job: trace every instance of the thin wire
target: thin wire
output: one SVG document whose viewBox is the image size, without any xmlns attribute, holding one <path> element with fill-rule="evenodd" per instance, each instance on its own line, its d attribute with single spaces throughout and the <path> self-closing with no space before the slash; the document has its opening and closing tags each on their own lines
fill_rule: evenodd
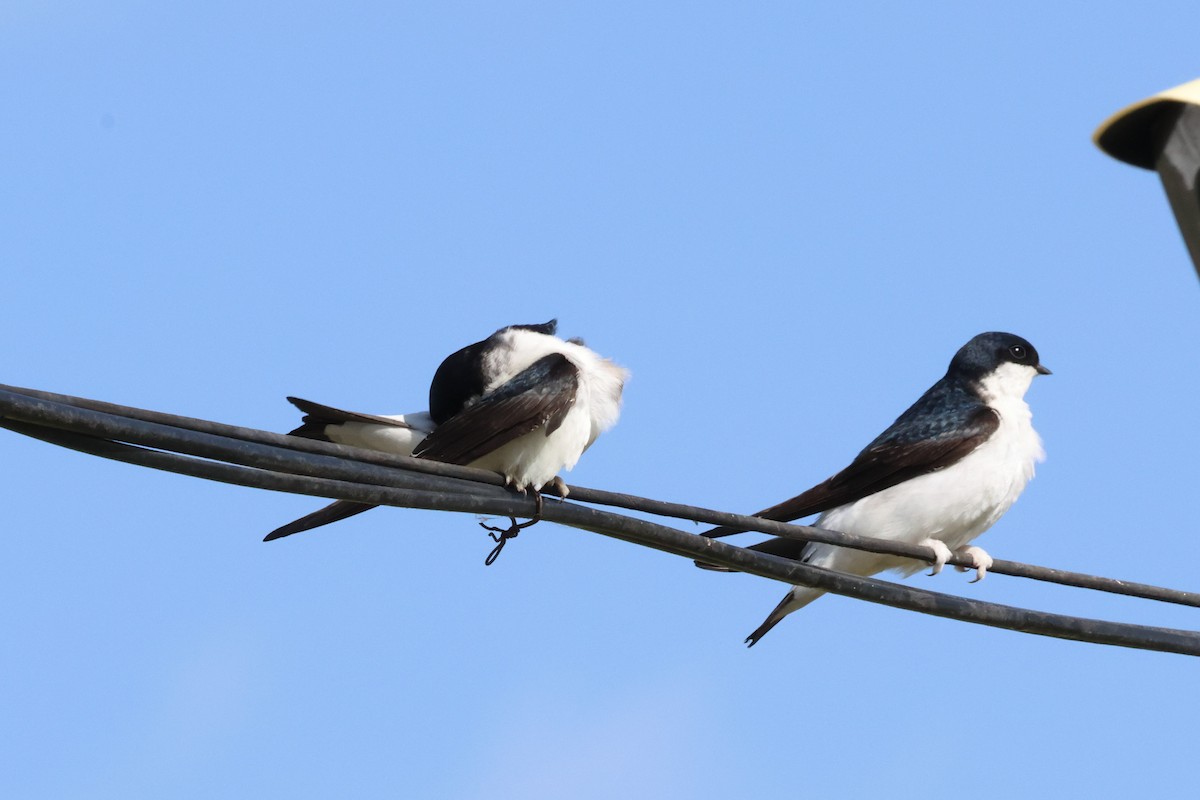
<svg viewBox="0 0 1200 800">
<path fill-rule="evenodd" d="M 498 487 L 504 482 L 495 472 L 422 460 L 259 430 L 37 390 L 1 385 L 0 390 L 46 401 L 210 435 L 369 464 L 435 476 L 459 478 Z M 616 507 L 700 523 L 742 528 L 751 531 L 933 562 L 935 553 L 930 548 L 736 514 L 609 491 L 573 486 L 569 487 L 571 500 Z M 1172 589 L 1146 584 L 1000 559 L 996 559 L 988 572 L 1200 608 L 1200 593 Z M 972 561 L 955 555 L 946 563 L 971 568 Z M 406 475 L 391 473 L 381 481 L 404 482 Z"/>
<path fill-rule="evenodd" d="M 407 472 L 403 469 L 326 456 L 135 419 L 0 390 L 0 424 L 18 432 L 95 455 L 199 477 L 261 488 L 387 505 L 511 516 L 530 516 L 534 503 L 490 484 L 463 479 Z M 1051 614 L 953 596 L 874 579 L 851 576 L 738 547 L 654 523 L 567 502 L 546 503 L 542 515 L 544 519 L 783 582 L 817 587 L 834 593 L 959 620 L 1067 639 L 1200 656 L 1200 633 Z M 191 456 L 120 443 L 130 442 L 186 452 Z M 744 524 L 736 515 L 721 515 L 735 524 Z M 261 431 L 254 435 L 266 439 L 279 435 Z M 217 431 L 219 423 L 205 423 Z"/>
<path fill-rule="evenodd" d="M 0 390 L 57 403 L 185 430 L 341 459 L 434 476 L 453 477 L 492 486 L 503 486 L 503 479 L 490 471 L 394 455 L 276 433 L 203 420 L 50 392 L 0 384 Z M 930 548 L 770 520 L 710 509 L 573 485 L 569 496 L 574 500 L 702 523 L 723 525 L 805 541 L 812 541 L 932 562 L 935 554 Z M 1200 593 L 1171 589 L 1140 583 L 1000 559 L 996 559 L 988 572 L 1133 597 L 1200 608 Z M 971 567 L 973 561 L 953 556 L 946 564 Z M 404 481 L 403 475 L 392 475 L 379 480 Z"/>
<path fill-rule="evenodd" d="M 1180 630 L 1063 616 L 953 596 L 873 579 L 848 575 L 757 552 L 641 520 L 569 503 L 547 503 L 542 518 L 675 554 L 725 565 L 745 572 L 793 584 L 809 585 L 855 598 L 944 617 L 1057 638 L 1200 656 L 1200 633 Z M 64 430 L 0 419 L 0 425 L 52 443 L 116 460 L 239 485 L 395 506 L 479 513 L 505 513 L 492 507 L 493 499 L 475 498 L 467 492 L 442 493 L 403 489 L 267 471 L 137 447 Z"/>
</svg>

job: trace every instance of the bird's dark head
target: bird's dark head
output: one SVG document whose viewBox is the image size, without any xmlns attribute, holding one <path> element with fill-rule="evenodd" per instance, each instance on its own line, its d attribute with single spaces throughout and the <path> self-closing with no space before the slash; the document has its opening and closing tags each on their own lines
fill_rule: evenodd
<svg viewBox="0 0 1200 800">
<path fill-rule="evenodd" d="M 959 350 L 951 362 L 947 375 L 966 379 L 976 383 L 1002 383 L 1014 393 L 1023 395 L 1034 376 L 1051 374 L 1050 370 L 1042 365 L 1036 348 L 1024 338 L 1010 333 L 998 332 L 989 332 L 977 335 Z"/>
</svg>

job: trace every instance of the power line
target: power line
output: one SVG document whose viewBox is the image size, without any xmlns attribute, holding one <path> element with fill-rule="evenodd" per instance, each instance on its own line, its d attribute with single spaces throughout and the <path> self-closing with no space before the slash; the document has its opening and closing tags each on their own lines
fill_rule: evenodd
<svg viewBox="0 0 1200 800">
<path fill-rule="evenodd" d="M 492 471 L 399 456 L 265 431 L 37 390 L 0 385 L 0 390 L 52 402 L 188 431 L 372 464 L 423 474 L 463 479 L 485 485 L 502 486 L 503 479 Z M 575 486 L 569 490 L 572 500 L 627 509 L 695 522 L 736 527 L 758 532 L 849 547 L 932 562 L 933 550 L 918 546 L 736 514 L 609 491 Z M 1163 588 L 1146 584 L 997 559 L 989 572 L 1196 607 L 1200 607 L 1200 593 Z M 970 561 L 954 557 L 946 563 L 970 567 Z M 203 456 L 202 450 L 180 450 Z M 505 492 L 503 497 L 520 501 Z M 457 490 L 442 483 L 442 489 Z M 162 445 L 170 450 L 170 441 Z"/>
<path fill-rule="evenodd" d="M 502 489 L 500 476 L 485 471 L 395 456 L 257 430 L 28 389 L 0 386 L 0 427 L 94 455 L 213 480 L 266 489 L 386 505 L 491 515 L 528 517 L 534 513 L 534 501 Z M 545 502 L 542 519 L 782 582 L 810 586 L 864 600 L 975 623 L 1067 639 L 1200 656 L 1200 632 L 1088 619 L 1011 607 L 828 570 L 736 546 L 652 522 L 577 504 L 581 501 L 714 524 L 727 525 L 928 560 L 933 556 L 928 549 L 575 486 L 568 502 Z M 1193 606 L 1200 605 L 1198 594 L 998 560 L 991 571 Z"/>
</svg>

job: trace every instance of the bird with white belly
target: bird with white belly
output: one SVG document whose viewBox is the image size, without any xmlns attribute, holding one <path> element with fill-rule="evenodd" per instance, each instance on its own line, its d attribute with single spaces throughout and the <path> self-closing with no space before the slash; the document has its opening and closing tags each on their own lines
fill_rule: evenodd
<svg viewBox="0 0 1200 800">
<path fill-rule="evenodd" d="M 540 506 L 542 486 L 554 482 L 565 497 L 566 489 L 557 473 L 571 469 L 601 433 L 616 424 L 628 371 L 588 349 L 580 339 L 563 340 L 556 336 L 556 319 L 542 325 L 511 325 L 448 356 L 437 369 L 429 389 L 429 411 L 390 416 L 350 412 L 292 397 L 287 398 L 307 415 L 292 435 L 495 471 L 504 476 L 507 485 L 521 493 L 534 492 Z M 375 507 L 361 502 L 339 501 L 267 534 L 268 541 L 334 522 Z"/>
<path fill-rule="evenodd" d="M 978 581 L 992 564 L 990 555 L 970 543 L 997 521 L 1014 503 L 1033 476 L 1035 463 L 1044 459 L 1041 441 L 1031 424 L 1032 414 L 1023 397 L 1035 376 L 1049 374 L 1031 343 L 1011 333 L 989 332 L 974 337 L 956 353 L 947 372 L 845 469 L 798 496 L 754 514 L 769 520 L 790 521 L 820 513 L 814 527 L 930 547 L 938 558 L 930 574 L 937 574 L 953 553 L 974 561 Z M 915 560 L 819 543 L 775 538 L 749 548 L 796 559 L 812 565 L 866 577 L 891 568 L 908 576 L 924 566 Z M 785 617 L 824 594 L 823 590 L 796 585 L 746 641 L 752 646 Z M 703 534 L 712 538 L 738 533 L 739 529 L 720 527 Z M 728 571 L 718 567 L 698 563 L 700 567 Z"/>
</svg>

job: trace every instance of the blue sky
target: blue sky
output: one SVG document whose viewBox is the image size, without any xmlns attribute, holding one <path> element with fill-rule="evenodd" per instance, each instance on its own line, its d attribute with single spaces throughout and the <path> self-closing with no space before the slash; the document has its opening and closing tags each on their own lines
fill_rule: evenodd
<svg viewBox="0 0 1200 800">
<path fill-rule="evenodd" d="M 0 14 L 1 381 L 284 432 L 297 422 L 286 394 L 383 414 L 420 409 L 440 358 L 505 324 L 550 319 L 632 370 L 623 418 L 568 477 L 572 482 L 730 510 L 756 511 L 834 473 L 934 381 L 962 342 L 981 330 L 1010 330 L 1031 339 L 1054 372 L 1028 395 L 1049 456 L 1018 505 L 979 542 L 999 557 L 1194 590 L 1200 292 L 1156 177 L 1104 158 L 1088 141 L 1095 126 L 1118 107 L 1198 76 L 1196 3 L 1068 4 L 473 4 L 153 3 L 11 3 Z M 491 569 L 481 563 L 491 545 L 471 517 L 387 508 L 269 546 L 260 537 L 320 501 L 215 484 L 94 459 L 4 433 L 3 642 L 0 652 L 0 793 L 7 797 L 415 796 L 457 798 L 814 796 L 1170 796 L 1193 790 L 1197 661 L 1032 637 L 828 597 L 791 617 L 751 652 L 740 644 L 785 591 L 759 578 L 701 573 L 684 560 L 545 523 L 521 536 Z M 952 572 L 913 584 L 1024 607 L 1197 629 L 1197 612 L 995 576 L 977 585 Z"/>
</svg>

